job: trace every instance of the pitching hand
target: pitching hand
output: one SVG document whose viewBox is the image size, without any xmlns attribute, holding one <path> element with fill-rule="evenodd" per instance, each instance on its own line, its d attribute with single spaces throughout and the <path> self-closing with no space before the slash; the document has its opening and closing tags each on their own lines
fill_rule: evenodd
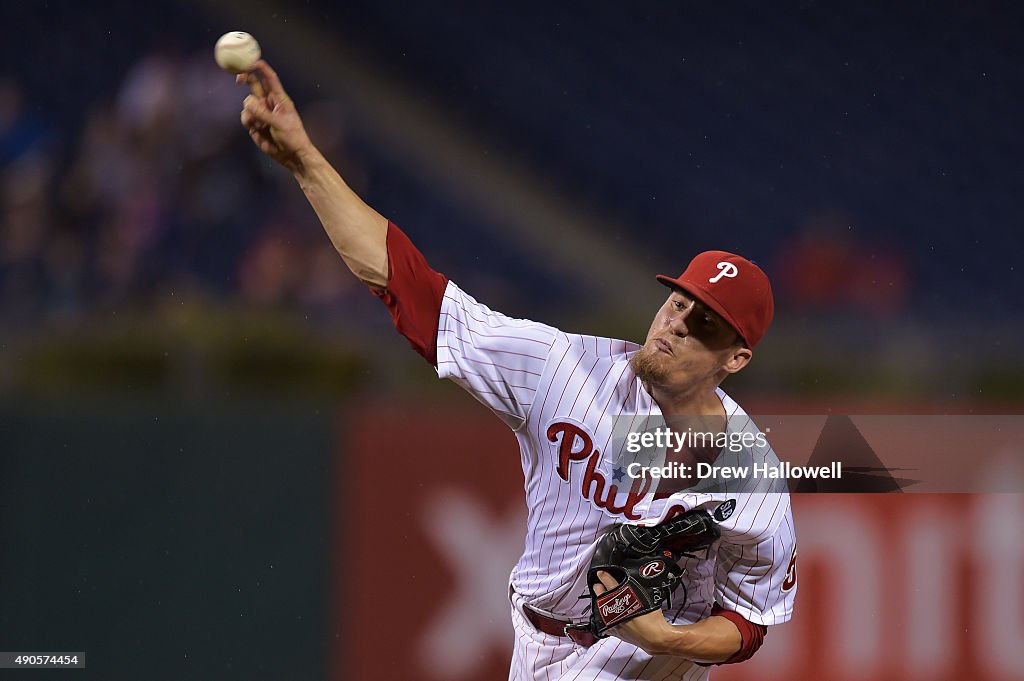
<svg viewBox="0 0 1024 681">
<path fill-rule="evenodd" d="M 672 627 L 659 609 L 627 621 L 609 630 L 609 633 L 642 649 L 650 655 L 665 654 L 667 649 L 667 637 L 672 634 Z M 598 571 L 597 575 L 601 582 L 593 587 L 595 593 L 599 595 L 618 586 L 618 582 L 608 573 L 603 571 Z"/>
<path fill-rule="evenodd" d="M 314 149 L 292 100 L 283 89 L 279 77 L 266 61 L 260 59 L 250 72 L 238 75 L 235 82 L 249 85 L 252 93 L 245 98 L 241 115 L 242 124 L 260 150 L 293 172 L 300 168 L 303 155 Z"/>
</svg>

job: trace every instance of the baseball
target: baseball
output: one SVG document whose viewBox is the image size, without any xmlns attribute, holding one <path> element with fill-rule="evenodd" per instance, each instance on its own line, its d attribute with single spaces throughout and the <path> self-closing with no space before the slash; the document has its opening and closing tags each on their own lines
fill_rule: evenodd
<svg viewBox="0 0 1024 681">
<path fill-rule="evenodd" d="M 223 69 L 229 72 L 237 74 L 249 71 L 262 55 L 259 45 L 253 36 L 248 33 L 240 31 L 234 31 L 225 34 L 219 38 L 215 46 L 214 55 L 216 63 Z"/>
</svg>

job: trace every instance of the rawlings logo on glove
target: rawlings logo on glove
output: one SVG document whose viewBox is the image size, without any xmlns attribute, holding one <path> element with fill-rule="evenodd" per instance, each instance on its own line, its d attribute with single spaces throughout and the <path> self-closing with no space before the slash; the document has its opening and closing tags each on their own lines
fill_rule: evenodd
<svg viewBox="0 0 1024 681">
<path fill-rule="evenodd" d="M 621 621 L 632 615 L 643 606 L 634 591 L 628 588 L 625 592 L 610 599 L 605 598 L 608 594 L 603 595 L 597 599 L 597 603 L 601 618 L 604 622 L 609 623 Z M 615 593 L 619 593 L 616 589 Z"/>
<path fill-rule="evenodd" d="M 589 622 L 577 627 L 589 631 L 598 637 L 607 637 L 609 628 L 666 606 L 671 607 L 673 591 L 678 587 L 684 572 L 677 562 L 683 555 L 692 556 L 701 551 L 707 551 L 721 534 L 708 512 L 691 511 L 655 527 L 615 525 L 600 539 L 588 571 L 588 593 L 580 597 L 591 599 Z M 594 586 L 600 583 L 598 571 L 609 573 L 617 582 L 618 586 L 599 595 L 595 593 Z"/>
</svg>

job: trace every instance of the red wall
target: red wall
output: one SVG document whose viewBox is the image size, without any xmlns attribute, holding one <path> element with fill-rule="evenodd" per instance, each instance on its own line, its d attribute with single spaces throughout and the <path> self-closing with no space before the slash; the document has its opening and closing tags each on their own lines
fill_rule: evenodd
<svg viewBox="0 0 1024 681">
<path fill-rule="evenodd" d="M 518 449 L 512 433 L 482 407 L 470 404 L 456 408 L 387 407 L 348 414 L 341 432 L 351 457 L 340 475 L 336 551 L 339 580 L 333 612 L 346 640 L 334 642 L 334 679 L 450 679 L 472 681 L 507 677 L 511 638 L 506 591 L 507 577 L 521 549 L 525 514 Z M 763 649 L 748 663 L 716 669 L 718 680 L 823 679 L 1020 679 L 1024 673 L 1024 497 L 1018 494 L 923 494 L 867 495 L 796 495 L 793 501 L 798 533 L 800 587 L 794 620 L 770 629 Z"/>
</svg>

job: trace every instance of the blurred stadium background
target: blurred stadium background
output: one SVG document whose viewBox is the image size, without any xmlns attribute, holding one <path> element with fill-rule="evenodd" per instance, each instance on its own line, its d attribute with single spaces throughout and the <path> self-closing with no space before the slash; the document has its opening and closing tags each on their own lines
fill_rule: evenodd
<svg viewBox="0 0 1024 681">
<path fill-rule="evenodd" d="M 225 30 L 250 30 L 281 74 L 313 136 L 357 191 L 406 230 L 437 268 L 495 309 L 582 332 L 641 340 L 663 293 L 652 274 L 677 272 L 704 248 L 734 249 L 758 261 L 776 282 L 777 320 L 752 366 L 726 388 L 756 413 L 1020 413 L 1024 404 L 1021 189 L 1024 9 L 1008 2 L 718 4 L 577 2 L 515 4 L 193 0 L 181 3 L 31 1 L 0 5 L 0 405 L 0 650 L 86 650 L 90 677 L 108 679 L 503 679 L 511 639 L 502 584 L 521 547 L 523 505 L 514 439 L 469 397 L 438 381 L 392 329 L 385 309 L 346 273 L 291 178 L 259 155 L 236 122 L 243 93 L 212 61 L 212 44 Z M 803 580 L 795 621 L 772 632 L 754 661 L 713 673 L 717 679 L 1024 679 L 1024 555 L 1024 502 L 1013 495 L 804 496 L 796 500 Z"/>
</svg>

